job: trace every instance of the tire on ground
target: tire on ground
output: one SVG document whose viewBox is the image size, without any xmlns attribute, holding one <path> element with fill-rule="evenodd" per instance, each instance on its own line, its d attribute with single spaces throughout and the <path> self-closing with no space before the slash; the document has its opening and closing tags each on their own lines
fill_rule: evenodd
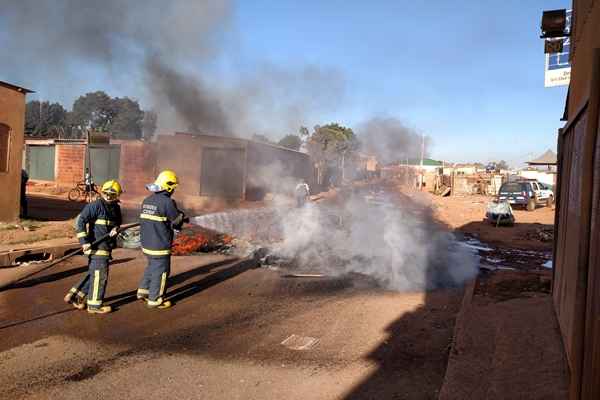
<svg viewBox="0 0 600 400">
<path fill-rule="evenodd" d="M 81 195 L 81 193 L 79 189 L 77 188 L 72 188 L 68 193 L 68 199 L 71 201 L 78 201 Z"/>
</svg>

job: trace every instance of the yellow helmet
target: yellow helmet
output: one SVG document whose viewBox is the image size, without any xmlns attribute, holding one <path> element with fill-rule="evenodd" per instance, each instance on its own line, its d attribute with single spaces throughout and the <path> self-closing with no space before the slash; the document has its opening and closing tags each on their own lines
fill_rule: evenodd
<svg viewBox="0 0 600 400">
<path fill-rule="evenodd" d="M 172 193 L 178 185 L 178 179 L 176 175 L 173 171 L 169 170 L 164 170 L 159 174 L 154 183 L 155 185 L 159 187 L 161 191 L 166 191 Z"/>
<path fill-rule="evenodd" d="M 117 200 L 122 193 L 122 188 L 119 182 L 115 180 L 109 180 L 104 183 L 101 188 L 101 192 L 107 200 Z"/>
</svg>

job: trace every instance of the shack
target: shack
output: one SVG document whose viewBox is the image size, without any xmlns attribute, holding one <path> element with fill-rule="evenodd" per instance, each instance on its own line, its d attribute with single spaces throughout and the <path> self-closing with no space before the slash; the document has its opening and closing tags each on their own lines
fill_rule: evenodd
<svg viewBox="0 0 600 400">
<path fill-rule="evenodd" d="M 599 127 L 600 105 L 600 2 L 591 0 L 578 0 L 573 2 L 570 48 L 571 75 L 564 117 L 568 121 L 558 134 L 558 172 L 554 256 L 553 299 L 570 371 L 570 387 L 569 400 L 596 400 L 600 398 L 600 245 L 600 136 Z"/>
<path fill-rule="evenodd" d="M 20 207 L 21 175 L 25 119 L 25 101 L 27 93 L 34 93 L 31 90 L 5 82 L 0 81 L 0 186 L 6 190 L 0 191 L 0 221 L 7 222 L 14 221 L 19 217 Z"/>
</svg>

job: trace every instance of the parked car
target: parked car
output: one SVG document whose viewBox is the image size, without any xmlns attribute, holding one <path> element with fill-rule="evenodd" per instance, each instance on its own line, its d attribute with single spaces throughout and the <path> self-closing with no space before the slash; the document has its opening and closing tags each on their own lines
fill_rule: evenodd
<svg viewBox="0 0 600 400">
<path fill-rule="evenodd" d="M 547 202 L 547 205 L 550 206 L 554 203 L 554 190 L 552 186 L 541 182 L 538 182 L 538 184 L 542 193 L 542 198 L 549 199 L 549 202 Z"/>
<path fill-rule="evenodd" d="M 498 195 L 498 201 L 505 201 L 512 205 L 522 205 L 529 211 L 533 211 L 539 205 L 544 205 L 551 206 L 554 201 L 554 192 L 546 186 L 534 180 L 529 180 L 527 181 L 508 182 L 501 185 Z"/>
</svg>

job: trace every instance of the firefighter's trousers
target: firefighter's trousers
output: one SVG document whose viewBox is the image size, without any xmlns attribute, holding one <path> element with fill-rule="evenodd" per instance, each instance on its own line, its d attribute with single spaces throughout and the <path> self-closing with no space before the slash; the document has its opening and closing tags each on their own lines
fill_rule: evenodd
<svg viewBox="0 0 600 400">
<path fill-rule="evenodd" d="M 87 303 L 89 308 L 99 308 L 102 304 L 104 297 L 104 293 L 106 290 L 106 284 L 108 281 L 108 267 L 110 256 L 89 256 L 88 271 L 85 275 L 76 285 L 71 288 L 70 292 L 82 298 L 87 296 L 88 300 Z"/>
<path fill-rule="evenodd" d="M 105 291 L 108 278 L 108 274 L 109 256 L 89 256 L 89 266 L 87 274 L 71 289 L 71 292 L 76 294 L 81 297 L 87 296 L 87 304 L 89 308 L 98 308 L 102 306 Z"/>
<path fill-rule="evenodd" d="M 148 263 L 141 281 L 137 292 L 139 297 L 148 297 L 147 305 L 151 307 L 160 305 L 164 301 L 163 297 L 166 290 L 167 280 L 170 273 L 170 256 L 151 256 L 147 255 Z"/>
</svg>

